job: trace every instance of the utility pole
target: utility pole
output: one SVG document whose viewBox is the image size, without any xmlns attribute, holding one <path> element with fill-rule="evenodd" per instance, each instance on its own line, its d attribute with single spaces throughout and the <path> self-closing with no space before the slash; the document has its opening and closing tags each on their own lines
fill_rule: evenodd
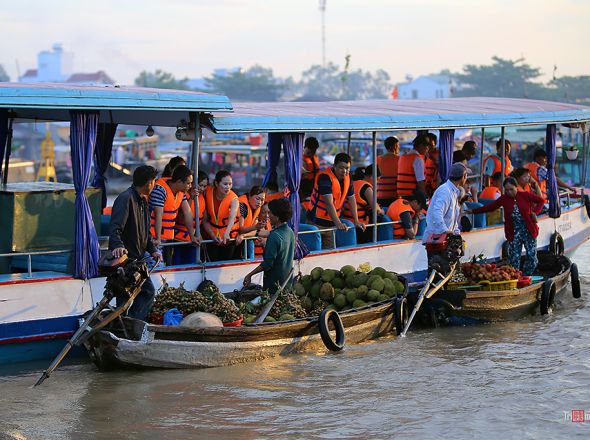
<svg viewBox="0 0 590 440">
<path fill-rule="evenodd" d="M 325 36 L 325 19 L 326 1 L 328 0 L 319 0 L 319 8 L 321 13 L 321 17 L 322 39 L 322 66 L 325 67 L 326 63 L 326 59 Z"/>
</svg>

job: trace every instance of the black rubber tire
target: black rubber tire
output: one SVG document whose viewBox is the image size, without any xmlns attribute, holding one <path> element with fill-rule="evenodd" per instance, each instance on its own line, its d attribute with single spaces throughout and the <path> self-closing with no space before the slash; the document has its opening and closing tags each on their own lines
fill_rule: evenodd
<svg viewBox="0 0 590 440">
<path fill-rule="evenodd" d="M 588 217 L 590 217 L 590 196 L 586 194 L 584 196 L 584 203 Z"/>
<path fill-rule="evenodd" d="M 337 311 L 333 309 L 327 308 L 323 310 L 318 319 L 320 335 L 325 346 L 332 351 L 338 351 L 342 350 L 345 344 L 345 333 L 342 321 Z M 336 341 L 332 340 L 329 330 L 329 321 L 332 320 L 336 333 Z"/>
<path fill-rule="evenodd" d="M 408 305 L 406 297 L 398 297 L 395 301 L 395 315 L 394 319 L 396 331 L 396 334 L 399 335 L 401 334 L 407 323 L 409 317 L 408 314 Z"/>
<path fill-rule="evenodd" d="M 504 260 L 508 260 L 509 258 L 509 243 L 508 241 L 504 241 L 503 245 L 502 243 L 501 254 L 501 259 Z"/>
<path fill-rule="evenodd" d="M 556 288 L 555 284 L 553 280 L 549 279 L 543 283 L 540 304 L 540 311 L 541 315 L 545 315 L 549 313 L 553 306 L 556 292 Z"/>
<path fill-rule="evenodd" d="M 581 289 L 580 285 L 578 268 L 576 263 L 572 263 L 570 267 L 570 274 L 572 293 L 573 297 L 577 299 L 581 297 Z"/>
<path fill-rule="evenodd" d="M 551 237 L 549 246 L 549 250 L 553 255 L 557 256 L 561 256 L 563 255 L 565 250 L 563 237 L 558 232 L 554 232 Z"/>
</svg>

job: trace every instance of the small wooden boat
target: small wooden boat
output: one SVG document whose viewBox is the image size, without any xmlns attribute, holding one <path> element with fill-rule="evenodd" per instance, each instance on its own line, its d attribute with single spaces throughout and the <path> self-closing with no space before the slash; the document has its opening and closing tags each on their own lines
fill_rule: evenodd
<svg viewBox="0 0 590 440">
<path fill-rule="evenodd" d="M 577 266 L 565 256 L 555 256 L 546 251 L 538 253 L 539 258 L 538 275 L 533 278 L 533 282 L 525 287 L 507 290 L 485 290 L 473 291 L 464 289 L 454 290 L 443 290 L 435 294 L 424 303 L 419 313 L 418 324 L 425 326 L 458 325 L 467 325 L 481 323 L 514 320 L 533 315 L 537 313 L 546 314 L 553 308 L 556 299 L 563 294 L 571 278 L 574 297 L 579 298 L 580 292 Z M 410 306 L 416 301 L 416 293 L 410 293 L 408 298 Z"/>
</svg>

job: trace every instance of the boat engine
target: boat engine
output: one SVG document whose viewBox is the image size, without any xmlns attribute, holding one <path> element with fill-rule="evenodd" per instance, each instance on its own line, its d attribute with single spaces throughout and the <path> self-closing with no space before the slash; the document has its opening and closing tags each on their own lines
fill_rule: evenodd
<svg viewBox="0 0 590 440">
<path fill-rule="evenodd" d="M 144 280 L 149 277 L 149 271 L 146 262 L 134 260 L 127 260 L 124 264 L 120 266 L 114 271 L 107 276 L 104 296 L 118 297 L 118 302 L 126 302 L 135 288 Z"/>
<path fill-rule="evenodd" d="M 435 270 L 443 276 L 449 274 L 464 254 L 465 247 L 464 242 L 460 234 L 445 233 L 441 234 L 433 234 L 428 237 L 424 244 L 426 248 L 428 261 L 428 272 Z"/>
</svg>

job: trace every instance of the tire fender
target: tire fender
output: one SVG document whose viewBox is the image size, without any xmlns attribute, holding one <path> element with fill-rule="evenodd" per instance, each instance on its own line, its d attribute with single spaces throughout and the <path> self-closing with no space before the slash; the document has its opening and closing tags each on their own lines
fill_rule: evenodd
<svg viewBox="0 0 590 440">
<path fill-rule="evenodd" d="M 395 301 L 395 315 L 394 320 L 396 332 L 397 336 L 401 334 L 407 323 L 408 319 L 408 308 L 407 299 L 404 297 L 398 297 Z"/>
<path fill-rule="evenodd" d="M 545 315 L 549 313 L 553 306 L 556 292 L 556 287 L 554 281 L 549 279 L 543 283 L 540 302 L 540 311 L 541 315 Z"/>
<path fill-rule="evenodd" d="M 563 237 L 558 232 L 554 232 L 551 237 L 549 246 L 549 250 L 553 255 L 557 256 L 561 256 L 563 255 L 565 250 Z"/>
<path fill-rule="evenodd" d="M 578 268 L 576 263 L 572 263 L 570 267 L 570 277 L 571 281 L 572 293 L 573 297 L 577 299 L 581 297 L 581 289 L 580 285 Z"/>
<path fill-rule="evenodd" d="M 320 335 L 325 346 L 332 351 L 338 351 L 342 350 L 345 344 L 345 330 L 341 318 L 336 310 L 327 308 L 323 310 L 318 319 L 319 329 Z M 335 340 L 332 340 L 329 329 L 329 321 L 332 321 L 336 332 Z"/>
</svg>

